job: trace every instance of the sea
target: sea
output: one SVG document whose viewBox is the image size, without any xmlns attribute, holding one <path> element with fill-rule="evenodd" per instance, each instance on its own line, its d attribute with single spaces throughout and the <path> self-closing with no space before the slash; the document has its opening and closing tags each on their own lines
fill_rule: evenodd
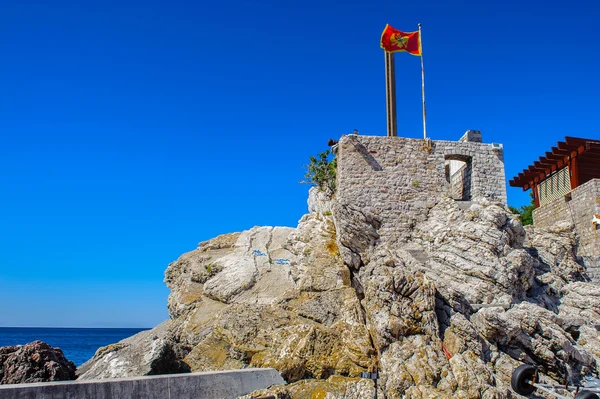
<svg viewBox="0 0 600 399">
<path fill-rule="evenodd" d="M 60 348 L 63 352 L 66 358 L 74 362 L 76 366 L 79 366 L 92 357 L 99 348 L 119 341 L 147 329 L 143 328 L 56 328 L 12 327 L 0 327 L 0 347 L 4 346 L 23 345 L 36 340 L 40 340 L 45 342 L 51 346 Z"/>
</svg>

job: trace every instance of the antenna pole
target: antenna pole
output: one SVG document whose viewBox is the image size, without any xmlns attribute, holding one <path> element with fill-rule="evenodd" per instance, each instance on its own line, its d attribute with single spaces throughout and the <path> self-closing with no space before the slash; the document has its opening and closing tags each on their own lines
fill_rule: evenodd
<svg viewBox="0 0 600 399">
<path fill-rule="evenodd" d="M 425 90 L 424 67 L 423 53 L 422 48 L 422 42 L 421 23 L 418 24 L 419 32 L 419 42 L 421 58 L 422 78 L 422 104 L 423 124 L 423 128 L 424 140 L 428 139 L 427 138 L 426 127 L 426 113 Z"/>
</svg>

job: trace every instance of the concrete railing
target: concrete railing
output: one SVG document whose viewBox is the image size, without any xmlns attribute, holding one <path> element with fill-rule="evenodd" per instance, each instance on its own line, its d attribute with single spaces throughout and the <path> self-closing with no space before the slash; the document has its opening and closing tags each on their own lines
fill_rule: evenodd
<svg viewBox="0 0 600 399">
<path fill-rule="evenodd" d="M 285 383 L 280 374 L 274 369 L 245 369 L 241 370 L 205 372 L 137 377 L 113 379 L 57 382 L 4 385 L 0 385 L 0 398 L 5 399 L 193 399 L 228 399 L 248 394 L 255 390 L 266 388 L 270 386 Z"/>
</svg>

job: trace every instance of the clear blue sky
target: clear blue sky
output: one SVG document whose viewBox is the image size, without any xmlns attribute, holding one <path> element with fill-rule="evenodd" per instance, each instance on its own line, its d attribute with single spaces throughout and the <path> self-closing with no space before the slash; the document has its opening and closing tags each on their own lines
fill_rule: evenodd
<svg viewBox="0 0 600 399">
<path fill-rule="evenodd" d="M 307 186 L 299 185 L 308 156 L 326 149 L 326 141 L 358 128 L 362 134 L 386 135 L 383 57 L 378 41 L 386 22 L 404 31 L 416 30 L 418 21 L 423 24 L 429 135 L 434 139 L 458 139 L 466 129 L 481 129 L 485 142 L 504 143 L 507 179 L 513 176 L 566 135 L 598 138 L 600 75 L 600 4 L 595 1 L 409 1 L 405 2 L 257 1 L 143 1 L 56 1 L 2 1 L 0 10 L 0 326 L 103 326 L 150 327 L 167 318 L 166 304 L 168 292 L 162 281 L 167 264 L 202 241 L 222 233 L 245 230 L 255 225 L 294 225 L 306 211 Z M 422 137 L 419 57 L 396 55 L 399 136 Z M 529 202 L 528 194 L 509 188 L 509 203 L 518 206 Z"/>
</svg>

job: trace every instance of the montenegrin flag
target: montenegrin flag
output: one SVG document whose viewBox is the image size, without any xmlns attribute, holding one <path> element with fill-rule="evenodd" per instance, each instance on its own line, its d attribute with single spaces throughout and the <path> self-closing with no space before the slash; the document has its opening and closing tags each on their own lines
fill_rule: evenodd
<svg viewBox="0 0 600 399">
<path fill-rule="evenodd" d="M 413 55 L 420 56 L 422 55 L 419 31 L 411 32 L 403 32 L 394 28 L 388 24 L 387 24 L 381 36 L 381 48 L 390 53 L 397 52 L 407 52 Z"/>
</svg>

